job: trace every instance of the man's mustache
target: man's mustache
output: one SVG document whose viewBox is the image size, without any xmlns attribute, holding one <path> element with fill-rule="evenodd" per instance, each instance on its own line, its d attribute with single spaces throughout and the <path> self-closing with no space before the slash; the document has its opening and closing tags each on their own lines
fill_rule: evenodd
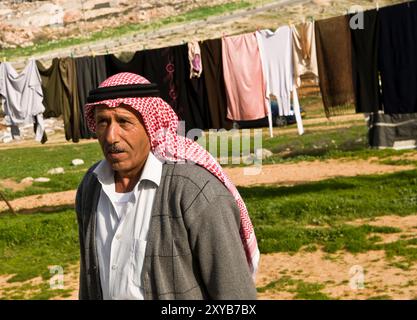
<svg viewBox="0 0 417 320">
<path fill-rule="evenodd" d="M 118 144 L 110 144 L 112 145 L 107 145 L 106 148 L 106 153 L 118 153 L 125 152 L 125 150 L 117 145 Z"/>
</svg>

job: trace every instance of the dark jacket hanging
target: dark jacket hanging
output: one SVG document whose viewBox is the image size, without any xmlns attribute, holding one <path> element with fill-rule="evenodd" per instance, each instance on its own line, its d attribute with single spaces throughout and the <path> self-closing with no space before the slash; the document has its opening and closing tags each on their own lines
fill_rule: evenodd
<svg viewBox="0 0 417 320">
<path fill-rule="evenodd" d="M 205 91 L 205 79 L 201 78 L 195 79 L 190 79 L 189 74 L 188 45 L 184 44 L 169 47 L 145 50 L 136 52 L 131 60 L 127 62 L 122 61 L 113 55 L 108 55 L 105 57 L 106 61 L 107 75 L 110 76 L 122 72 L 130 72 L 138 74 L 158 85 L 162 98 L 174 109 L 180 120 L 185 121 L 185 134 L 191 129 L 195 128 L 204 129 L 210 127 L 210 117 L 208 109 L 207 95 Z"/>
<path fill-rule="evenodd" d="M 53 59 L 52 64 L 49 68 L 45 68 L 40 61 L 36 61 L 37 66 L 42 80 L 42 88 L 44 96 L 43 102 L 45 107 L 44 118 L 57 117 L 63 115 L 63 98 L 64 94 L 63 89 L 59 67 L 59 59 L 55 58 L 57 59 Z"/>
<path fill-rule="evenodd" d="M 211 123 L 210 127 L 214 129 L 221 129 L 223 128 L 228 130 L 232 128 L 232 121 L 227 119 L 227 104 L 224 80 L 223 76 L 222 53 L 222 43 L 221 39 L 214 39 L 200 42 L 203 70 L 203 75 L 205 82 Z"/>
<path fill-rule="evenodd" d="M 87 124 L 84 117 L 84 106 L 87 102 L 87 98 L 90 90 L 97 88 L 101 82 L 105 80 L 107 76 L 105 58 L 104 56 L 99 56 L 93 57 L 88 56 L 84 57 L 74 58 L 77 72 L 77 79 L 78 93 L 80 112 L 80 119 L 81 123 L 80 130 L 81 138 L 88 139 L 95 135 L 89 131 Z"/>
<path fill-rule="evenodd" d="M 44 118 L 63 116 L 66 139 L 74 142 L 78 142 L 80 138 L 80 110 L 78 97 L 77 84 L 76 69 L 74 60 L 71 58 L 64 58 L 62 59 L 54 58 L 50 68 L 45 68 L 38 60 L 37 63 L 38 69 L 40 73 L 42 81 L 42 88 L 44 95 L 44 103 L 46 110 L 44 114 Z"/>
<path fill-rule="evenodd" d="M 105 62 L 106 66 L 107 78 L 118 73 L 125 72 L 129 72 L 137 74 L 141 76 L 143 71 L 142 58 L 142 51 L 137 51 L 129 61 L 125 62 L 116 57 L 114 54 L 105 55 Z"/>
<path fill-rule="evenodd" d="M 417 8 L 417 4 L 413 2 L 403 4 L 382 8 L 379 13 L 380 19 L 380 29 L 379 36 L 380 40 L 379 53 L 379 58 L 382 87 L 382 100 L 385 114 L 417 113 Z"/>
<path fill-rule="evenodd" d="M 172 46 L 174 47 L 169 47 L 145 50 L 140 52 L 142 60 L 143 69 L 141 75 L 148 79 L 150 82 L 157 83 L 161 94 L 161 98 L 165 100 L 174 110 L 180 119 L 184 119 L 184 116 L 186 104 L 179 100 L 185 95 L 180 95 L 180 90 L 183 89 L 184 81 L 185 66 L 183 64 L 181 51 L 179 50 L 179 46 Z"/>
<path fill-rule="evenodd" d="M 356 113 L 368 113 L 377 112 L 381 109 L 379 80 L 378 69 L 378 39 L 379 33 L 378 10 L 365 11 L 363 16 L 364 28 L 351 29 L 352 41 L 352 69 L 356 108 Z"/>
<path fill-rule="evenodd" d="M 315 22 L 316 42 L 319 76 L 320 86 L 325 110 L 327 117 L 337 115 L 349 110 L 351 105 L 353 106 L 355 97 L 354 93 L 352 77 L 352 56 L 351 35 L 349 25 L 349 16 L 342 16 L 323 20 Z"/>
</svg>

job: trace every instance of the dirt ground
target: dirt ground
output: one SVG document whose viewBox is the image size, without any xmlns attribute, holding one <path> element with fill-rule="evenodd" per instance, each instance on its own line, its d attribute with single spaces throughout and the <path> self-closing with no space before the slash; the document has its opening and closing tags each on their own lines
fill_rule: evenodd
<svg viewBox="0 0 417 320">
<path fill-rule="evenodd" d="M 257 279 L 257 286 L 262 287 L 285 276 L 289 276 L 293 279 L 301 279 L 305 282 L 324 284 L 325 288 L 320 291 L 332 298 L 343 299 L 366 299 L 384 296 L 399 300 L 417 299 L 417 266 L 413 266 L 407 271 L 394 266 L 386 259 L 384 251 L 369 251 L 365 253 L 353 254 L 342 251 L 332 255 L 325 254 L 322 250 L 313 253 L 301 252 L 294 255 L 280 253 L 263 255 L 261 259 L 259 273 Z M 371 219 L 360 219 L 351 223 L 355 225 L 369 224 L 379 226 L 399 227 L 402 231 L 393 235 L 381 236 L 383 244 L 396 241 L 400 238 L 415 237 L 417 222 L 417 214 L 405 217 L 393 216 L 387 216 Z M 259 299 L 291 299 L 295 295 L 284 290 L 280 291 L 270 290 L 259 295 Z M 364 274 L 363 279 L 364 283 L 363 288 L 351 287 L 355 269 L 362 269 Z"/>
</svg>

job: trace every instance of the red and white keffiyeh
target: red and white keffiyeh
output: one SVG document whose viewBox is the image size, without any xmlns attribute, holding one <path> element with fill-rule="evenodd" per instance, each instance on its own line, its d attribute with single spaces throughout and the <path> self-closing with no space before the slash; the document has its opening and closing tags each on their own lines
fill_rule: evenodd
<svg viewBox="0 0 417 320">
<path fill-rule="evenodd" d="M 130 97 L 107 100 L 86 104 L 84 110 L 88 127 L 92 132 L 96 132 L 96 126 L 94 112 L 94 108 L 98 105 L 105 105 L 110 108 L 118 107 L 121 104 L 127 105 L 137 111 L 141 116 L 150 140 L 151 147 L 153 154 L 163 161 L 180 162 L 185 161 L 195 163 L 203 167 L 219 179 L 233 195 L 240 210 L 241 224 L 240 229 L 240 233 L 247 260 L 253 277 L 255 277 L 260 257 L 260 255 L 253 227 L 245 205 L 237 189 L 227 176 L 213 156 L 197 143 L 192 140 L 177 134 L 179 121 L 177 116 L 171 107 L 162 99 L 157 97 L 133 98 Z M 100 84 L 99 88 L 123 85 L 140 84 L 149 84 L 150 82 L 141 76 L 131 73 L 120 73 L 110 77 Z"/>
</svg>

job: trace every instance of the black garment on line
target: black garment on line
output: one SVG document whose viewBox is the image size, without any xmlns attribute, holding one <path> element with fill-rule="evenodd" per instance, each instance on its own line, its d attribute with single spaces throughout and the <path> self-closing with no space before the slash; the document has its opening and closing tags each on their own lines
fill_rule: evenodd
<svg viewBox="0 0 417 320">
<path fill-rule="evenodd" d="M 380 9 L 379 16 L 380 23 L 379 36 L 380 41 L 379 50 L 379 65 L 382 83 L 382 101 L 385 114 L 417 113 L 417 4 L 412 2 Z"/>
<path fill-rule="evenodd" d="M 184 74 L 182 74 L 184 78 L 185 90 L 184 94 L 186 95 L 187 103 L 187 111 L 184 115 L 184 119 L 186 122 L 186 130 L 195 129 L 209 129 L 211 122 L 208 104 L 208 100 L 206 88 L 205 79 L 203 76 L 190 78 L 190 64 L 188 56 L 188 45 L 183 45 L 178 48 L 182 51 L 183 67 Z"/>
<path fill-rule="evenodd" d="M 194 128 L 205 129 L 208 125 L 207 121 L 208 113 L 203 110 L 207 110 L 204 89 L 204 83 L 202 78 L 194 79 L 189 79 L 189 71 L 188 48 L 187 44 L 168 47 L 141 51 L 143 67 L 142 75 L 150 81 L 159 85 L 161 96 L 174 110 L 178 116 L 180 120 L 185 121 L 185 133 Z"/>
<path fill-rule="evenodd" d="M 80 127 L 81 137 L 85 139 L 88 139 L 96 136 L 88 128 L 85 118 L 84 111 L 84 106 L 87 102 L 87 98 L 90 90 L 97 88 L 101 82 L 103 82 L 107 77 L 105 56 L 99 56 L 93 57 L 87 56 L 83 57 L 75 58 L 75 61 L 77 73 L 77 82 L 80 111 L 81 125 Z"/>
<path fill-rule="evenodd" d="M 143 66 L 142 62 L 143 60 L 141 55 L 142 51 L 137 51 L 133 56 L 128 62 L 123 62 L 113 54 L 105 55 L 105 62 L 107 77 L 109 77 L 122 72 L 129 72 L 137 74 L 142 75 L 143 70 Z"/>
<path fill-rule="evenodd" d="M 186 121 L 185 126 L 186 132 L 193 128 L 205 128 L 205 119 L 201 114 L 204 109 L 204 86 L 201 79 L 189 79 L 188 45 L 183 45 L 173 46 L 164 48 L 152 49 L 136 52 L 134 56 L 129 62 L 125 63 L 119 60 L 113 55 L 106 56 L 107 75 L 110 76 L 122 72 L 130 72 L 138 74 L 144 77 L 152 83 L 158 84 L 162 99 L 166 101 L 173 109 L 181 120 Z"/>
<path fill-rule="evenodd" d="M 379 29 L 378 10 L 364 11 L 364 29 L 351 29 L 352 41 L 352 71 L 355 96 L 356 110 L 357 113 L 368 113 L 377 112 L 381 109 L 379 80 L 378 69 L 378 43 Z"/>
<path fill-rule="evenodd" d="M 201 50 L 201 54 L 203 69 L 202 77 L 204 77 L 210 117 L 211 121 L 210 122 L 209 127 L 215 129 L 225 129 L 229 130 L 233 127 L 233 123 L 227 117 L 227 105 L 226 92 L 224 80 L 222 57 L 222 42 L 220 38 L 218 39 L 206 40 L 199 43 Z"/>
<path fill-rule="evenodd" d="M 393 148 L 397 142 L 404 142 L 408 145 L 413 146 L 417 140 L 417 114 L 383 114 L 375 113 L 370 115 L 369 126 L 369 143 L 371 147 L 378 148 Z"/>
</svg>

